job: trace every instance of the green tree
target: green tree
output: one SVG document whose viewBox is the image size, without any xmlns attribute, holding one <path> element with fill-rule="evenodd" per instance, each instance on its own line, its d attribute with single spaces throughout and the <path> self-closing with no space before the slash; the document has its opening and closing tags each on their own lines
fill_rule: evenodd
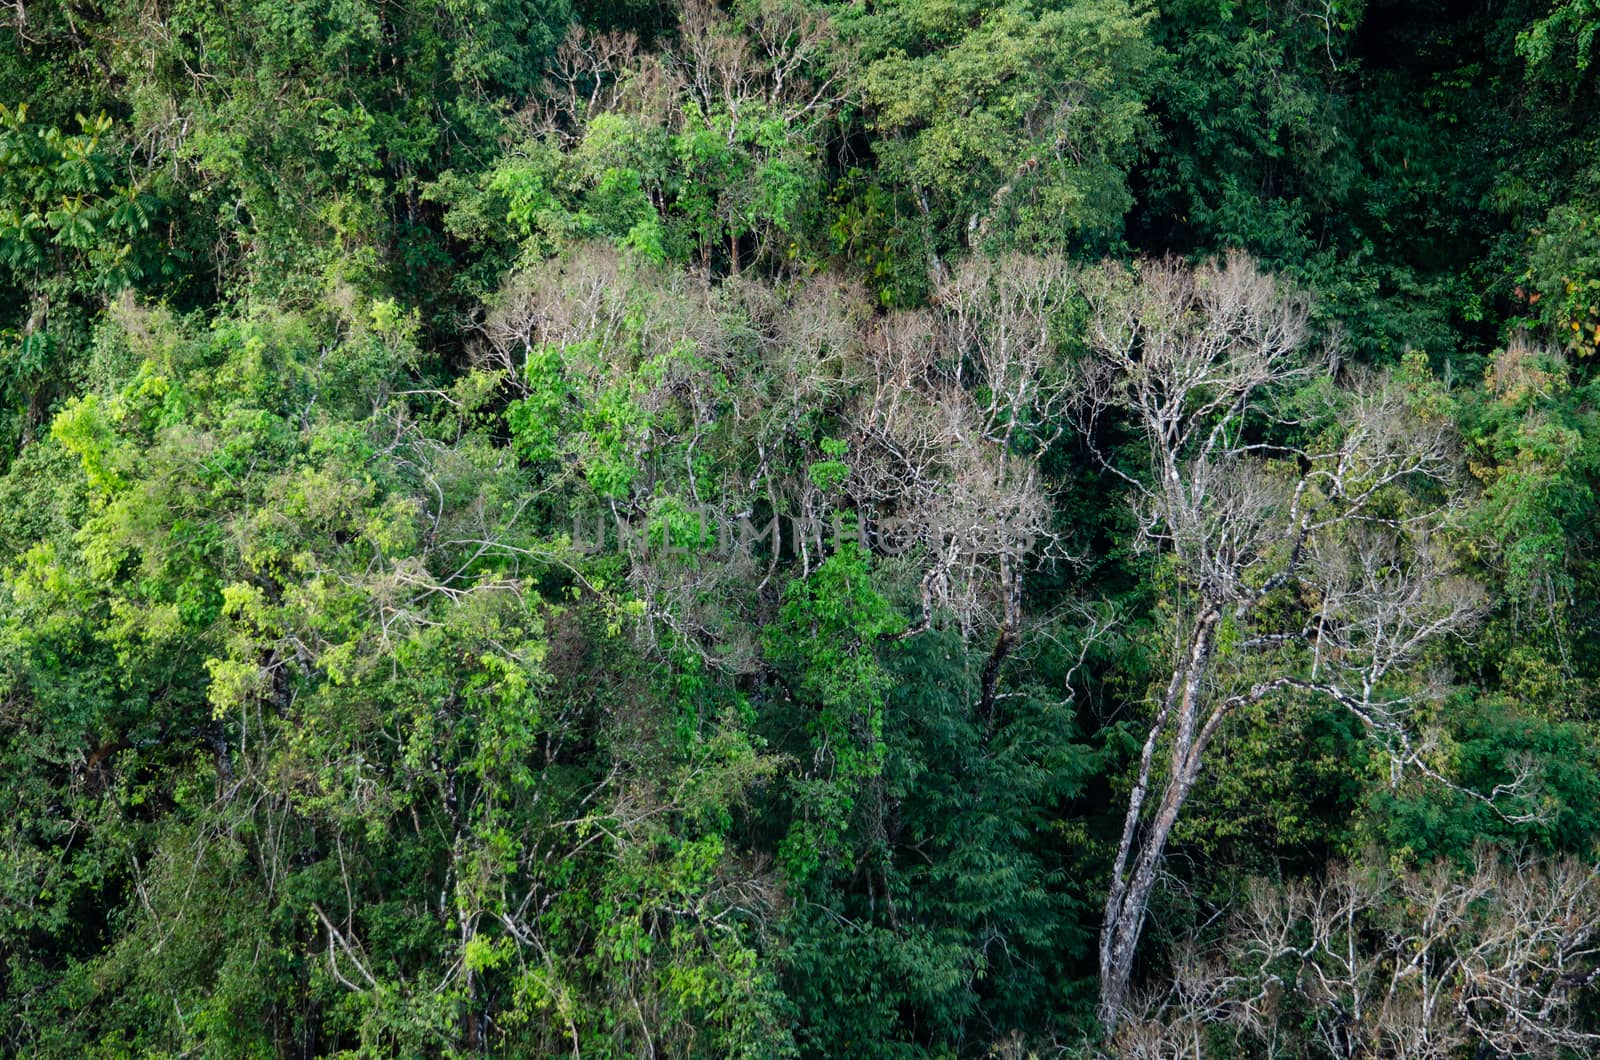
<svg viewBox="0 0 1600 1060">
<path fill-rule="evenodd" d="M 892 4 L 851 16 L 847 31 L 861 49 L 864 63 L 860 75 L 872 145 L 880 167 L 876 176 L 904 203 L 900 211 L 917 235 L 905 252 L 935 261 L 958 248 L 1074 249 L 1095 252 L 1119 246 L 1123 217 L 1133 203 L 1126 178 L 1147 129 L 1144 107 L 1145 75 L 1155 55 L 1147 39 L 1148 13 L 1118 0 L 1085 0 L 1067 3 L 1012 3 Z"/>
</svg>

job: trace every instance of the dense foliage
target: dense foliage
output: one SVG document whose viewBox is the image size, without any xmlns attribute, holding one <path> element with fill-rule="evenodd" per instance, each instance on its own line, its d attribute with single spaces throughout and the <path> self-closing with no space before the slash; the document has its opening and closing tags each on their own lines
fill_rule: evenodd
<svg viewBox="0 0 1600 1060">
<path fill-rule="evenodd" d="M 1576 1057 L 1600 1053 L 1600 392 L 1600 6 L 1592 0 L 444 0 L 430 5 L 349 0 L 18 0 L 0 42 L 0 1052 L 27 1056 Z"/>
</svg>

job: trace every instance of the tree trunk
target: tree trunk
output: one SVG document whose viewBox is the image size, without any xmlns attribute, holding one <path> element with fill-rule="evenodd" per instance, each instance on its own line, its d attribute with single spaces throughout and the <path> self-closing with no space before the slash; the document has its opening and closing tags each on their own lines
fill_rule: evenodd
<svg viewBox="0 0 1600 1060">
<path fill-rule="evenodd" d="M 1108 1030 L 1115 1027 L 1126 1004 L 1134 958 L 1150 896 L 1154 889 L 1167 841 L 1198 774 L 1199 763 L 1196 755 L 1182 766 L 1183 773 L 1169 782 L 1156 815 L 1141 838 L 1137 865 L 1120 901 L 1114 908 L 1108 904 L 1106 921 L 1102 934 L 1100 1019 Z"/>
<path fill-rule="evenodd" d="M 1016 575 L 1008 553 L 1003 551 L 1000 556 L 1000 576 L 1004 598 L 1004 615 L 992 649 L 981 671 L 979 713 L 985 726 L 985 739 L 993 733 L 998 680 L 1001 667 L 1016 641 L 1021 625 L 1021 580 Z"/>
<path fill-rule="evenodd" d="M 1100 942 L 1100 989 L 1099 1019 L 1107 1032 L 1115 1028 L 1126 1005 L 1134 956 L 1169 836 L 1198 776 L 1209 732 L 1198 727 L 1202 689 L 1213 653 L 1215 628 L 1221 612 L 1208 607 L 1198 619 L 1184 660 L 1175 673 L 1142 752 L 1139 777 L 1131 794 L 1121 842 L 1113 869 Z M 1170 722 L 1175 728 L 1171 758 L 1160 804 L 1148 824 L 1141 828 L 1143 803 L 1150 789 L 1151 764 L 1156 744 Z"/>
</svg>

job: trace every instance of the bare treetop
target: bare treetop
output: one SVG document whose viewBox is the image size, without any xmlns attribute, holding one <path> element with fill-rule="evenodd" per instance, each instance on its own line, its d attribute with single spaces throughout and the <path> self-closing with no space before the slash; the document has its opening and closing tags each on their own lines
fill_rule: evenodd
<svg viewBox="0 0 1600 1060">
<path fill-rule="evenodd" d="M 1142 262 L 1130 270 L 1113 262 L 1085 275 L 1084 292 L 1092 309 L 1089 344 L 1096 355 L 1084 365 L 1081 398 L 1091 422 L 1110 407 L 1133 410 L 1157 460 L 1167 462 L 1199 445 L 1198 457 L 1213 455 L 1230 441 L 1222 427 L 1270 389 L 1309 376 L 1323 367 L 1305 357 L 1307 302 L 1237 254 L 1192 270 L 1174 258 Z M 1160 469 L 1166 474 L 1176 469 L 1170 462 Z"/>
<path fill-rule="evenodd" d="M 1467 629 L 1482 611 L 1481 592 L 1455 570 L 1445 539 L 1465 500 L 1455 437 L 1448 421 L 1425 410 L 1395 378 L 1373 373 L 1335 380 L 1329 357 L 1311 347 L 1306 299 L 1236 254 L 1192 269 L 1171 259 L 1125 268 L 1110 264 L 1084 278 L 1091 317 L 1074 407 L 1085 443 L 1103 468 L 1126 486 L 1137 521 L 1136 546 L 1169 558 L 1173 576 L 1171 677 L 1154 708 L 1115 861 L 1101 943 L 1102 1018 L 1114 1025 L 1125 996 L 1142 919 L 1176 818 L 1198 779 L 1211 741 L 1236 708 L 1283 695 L 1317 695 L 1351 710 L 1392 755 L 1396 775 L 1407 766 L 1444 781 L 1410 733 L 1406 719 L 1416 691 L 1403 674 L 1437 638 Z M 1117 431 L 1130 435 L 1143 460 L 1111 447 Z M 1164 772 L 1156 762 L 1160 746 L 1170 754 Z"/>
</svg>

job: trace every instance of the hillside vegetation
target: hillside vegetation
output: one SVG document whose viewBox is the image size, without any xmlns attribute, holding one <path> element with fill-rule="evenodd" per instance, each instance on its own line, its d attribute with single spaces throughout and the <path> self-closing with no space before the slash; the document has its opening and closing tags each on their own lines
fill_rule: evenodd
<svg viewBox="0 0 1600 1060">
<path fill-rule="evenodd" d="M 1600 1056 L 1600 3 L 1569 0 L 15 0 L 0 20 L 0 1054 L 43 1057 L 1490 1058 Z"/>
</svg>

